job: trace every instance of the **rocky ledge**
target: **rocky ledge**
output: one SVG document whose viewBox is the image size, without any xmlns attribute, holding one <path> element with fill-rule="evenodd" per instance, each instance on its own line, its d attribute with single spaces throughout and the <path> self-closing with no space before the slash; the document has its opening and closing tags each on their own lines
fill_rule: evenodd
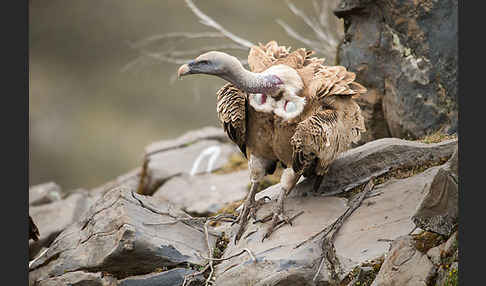
<svg viewBox="0 0 486 286">
<path fill-rule="evenodd" d="M 134 170 L 92 190 L 78 190 L 67 192 L 52 182 L 30 188 L 30 214 L 40 230 L 40 241 L 30 243 L 29 285 L 183 285 L 307 285 L 449 285 L 457 278 L 458 258 L 457 230 L 458 208 L 458 163 L 457 138 L 451 138 L 435 143 L 428 143 L 390 138 L 375 140 L 344 153 L 334 162 L 318 191 L 312 191 L 312 179 L 302 179 L 286 201 L 286 208 L 294 224 L 280 226 L 268 240 L 261 241 L 268 225 L 251 221 L 239 242 L 233 243 L 237 227 L 229 221 L 248 190 L 248 173 L 245 160 L 236 160 L 239 150 L 228 141 L 221 129 L 209 127 L 188 133 L 174 140 L 158 142 L 147 147 L 143 164 Z M 258 211 L 257 216 L 262 217 L 269 213 L 278 188 L 276 183 L 258 193 L 256 197 L 268 196 L 273 199 Z"/>
</svg>

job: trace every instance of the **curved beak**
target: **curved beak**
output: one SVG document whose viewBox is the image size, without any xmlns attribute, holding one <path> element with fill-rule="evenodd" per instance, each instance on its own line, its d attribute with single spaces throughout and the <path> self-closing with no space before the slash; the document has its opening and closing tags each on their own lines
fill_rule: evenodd
<svg viewBox="0 0 486 286">
<path fill-rule="evenodd" d="M 181 77 L 186 75 L 189 74 L 191 70 L 188 64 L 185 64 L 181 66 L 178 70 L 178 78 L 182 78 Z"/>
</svg>

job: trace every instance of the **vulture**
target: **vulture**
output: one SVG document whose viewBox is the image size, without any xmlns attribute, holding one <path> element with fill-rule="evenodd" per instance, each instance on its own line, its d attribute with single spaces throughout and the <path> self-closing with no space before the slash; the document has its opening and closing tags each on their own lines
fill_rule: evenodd
<svg viewBox="0 0 486 286">
<path fill-rule="evenodd" d="M 279 161 L 284 168 L 280 181 L 281 190 L 272 208 L 271 221 L 262 241 L 271 235 L 276 225 L 282 221 L 291 224 L 284 210 L 284 200 L 294 187 L 301 176 L 315 178 L 314 189 L 318 188 L 331 163 L 337 156 L 359 140 L 362 132 L 366 131 L 360 108 L 353 99 L 366 91 L 365 87 L 355 81 L 355 74 L 346 70 L 344 66 L 325 66 L 323 58 L 311 57 L 315 52 L 301 48 L 291 51 L 290 47 L 280 46 L 274 40 L 264 44 L 255 45 L 249 50 L 248 61 L 249 70 L 245 69 L 239 60 L 235 57 L 219 51 L 211 51 L 201 55 L 178 69 L 178 78 L 192 74 L 203 74 L 217 76 L 229 82 L 217 91 L 217 111 L 219 120 L 227 136 L 237 145 L 248 160 L 251 186 L 236 222 L 240 227 L 235 237 L 235 243 L 239 240 L 244 231 L 250 217 L 256 220 L 256 211 L 264 202 L 265 198 L 256 201 L 255 197 L 259 184 L 266 175 L 274 172 Z"/>
<path fill-rule="evenodd" d="M 32 240 L 37 241 L 39 238 L 39 232 L 37 227 L 33 221 L 30 215 L 29 216 L 29 239 L 34 239 Z"/>
</svg>

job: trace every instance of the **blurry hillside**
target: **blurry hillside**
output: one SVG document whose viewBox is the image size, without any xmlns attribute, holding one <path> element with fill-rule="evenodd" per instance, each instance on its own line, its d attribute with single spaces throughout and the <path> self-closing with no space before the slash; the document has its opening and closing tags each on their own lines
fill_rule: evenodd
<svg viewBox="0 0 486 286">
<path fill-rule="evenodd" d="M 33 185 L 53 180 L 65 189 L 96 186 L 141 164 L 144 147 L 150 143 L 164 138 L 173 138 L 189 130 L 209 125 L 217 125 L 215 92 L 223 83 L 221 79 L 207 77 L 181 81 L 173 79 L 178 65 L 154 61 L 123 70 L 139 53 L 130 44 L 158 34 L 173 32 L 199 32 L 212 30 L 201 25 L 183 1 L 118 0 L 106 1 L 95 0 L 73 1 L 51 0 L 31 0 L 29 10 L 30 15 L 29 56 L 30 65 L 29 108 L 29 184 Z M 283 0 L 258 0 L 236 1 L 213 0 L 209 1 L 196 1 L 198 7 L 234 33 L 255 43 L 271 40 L 296 48 L 304 45 L 290 37 L 275 20 L 280 18 L 304 36 L 314 38 L 312 31 L 290 11 Z M 312 1 L 294 1 L 299 8 L 311 14 L 313 9 Z M 238 51 L 237 56 L 244 57 L 245 51 Z M 181 48 L 192 48 L 182 43 Z M 188 42 L 194 46 L 198 42 Z M 330 18 L 335 16 L 329 11 Z"/>
</svg>

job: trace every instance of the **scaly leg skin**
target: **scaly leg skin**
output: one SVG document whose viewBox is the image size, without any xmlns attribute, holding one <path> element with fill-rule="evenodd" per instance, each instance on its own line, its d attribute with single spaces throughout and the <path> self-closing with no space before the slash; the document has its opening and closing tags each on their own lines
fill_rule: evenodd
<svg viewBox="0 0 486 286">
<path fill-rule="evenodd" d="M 292 225 L 292 224 L 289 218 L 284 212 L 284 200 L 292 190 L 300 177 L 300 175 L 295 173 L 292 168 L 286 168 L 283 173 L 280 181 L 281 185 L 281 192 L 280 192 L 276 203 L 273 208 L 272 222 L 263 238 L 262 237 L 262 242 L 272 234 L 276 225 L 283 221 L 288 224 Z"/>
<path fill-rule="evenodd" d="M 272 164 L 272 161 L 250 155 L 249 165 L 251 180 L 251 186 L 250 191 L 247 196 L 243 205 L 243 208 L 240 213 L 237 219 L 234 223 L 238 223 L 240 227 L 234 239 L 235 245 L 241 237 L 246 228 L 248 221 L 250 217 L 256 220 L 256 212 L 264 203 L 266 199 L 270 200 L 270 198 L 266 196 L 262 198 L 255 202 L 255 196 L 260 182 L 266 174 L 266 170 L 268 166 Z"/>
</svg>

